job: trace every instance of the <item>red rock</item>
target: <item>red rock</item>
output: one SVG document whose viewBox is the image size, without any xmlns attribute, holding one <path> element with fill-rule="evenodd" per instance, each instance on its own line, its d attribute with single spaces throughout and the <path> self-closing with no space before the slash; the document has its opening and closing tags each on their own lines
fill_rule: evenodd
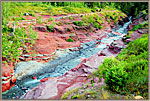
<svg viewBox="0 0 150 101">
<path fill-rule="evenodd" d="M 7 82 L 9 83 L 3 83 L 2 86 L 2 92 L 3 92 L 10 89 L 10 81 Z"/>
<path fill-rule="evenodd" d="M 47 37 L 45 38 L 41 38 L 36 40 L 35 45 L 36 48 L 35 51 L 40 54 L 49 54 L 53 53 L 56 49 L 57 46 L 56 41 L 53 37 L 48 37 L 50 38 Z"/>
<path fill-rule="evenodd" d="M 13 76 L 11 79 L 11 83 L 15 83 L 16 82 L 16 78 Z"/>
<path fill-rule="evenodd" d="M 41 79 L 40 82 L 44 82 L 48 80 L 48 78 L 43 78 L 45 79 Z"/>
<path fill-rule="evenodd" d="M 2 90 L 3 92 L 10 89 L 10 80 L 11 82 L 11 83 L 15 83 L 16 79 L 13 75 L 14 72 L 13 67 L 14 66 L 10 65 L 2 64 L 2 76 L 7 78 L 7 79 L 3 80 L 6 81 L 8 81 L 8 83 L 3 83 L 2 86 Z M 6 77 L 10 77 L 8 78 Z"/>
<path fill-rule="evenodd" d="M 81 77 L 83 76 L 80 77 L 81 76 L 77 77 L 76 79 L 76 82 L 85 82 L 87 79 L 86 75 L 85 77 Z"/>
<path fill-rule="evenodd" d="M 60 33 L 61 34 L 67 33 L 66 32 L 66 31 L 64 27 L 62 26 L 55 25 L 54 29 Z"/>
<path fill-rule="evenodd" d="M 69 87 L 67 84 L 59 84 L 57 85 L 58 91 L 60 92 L 61 95 L 63 90 L 64 91 L 67 88 Z M 60 91 L 61 91 L 61 92 Z"/>
<path fill-rule="evenodd" d="M 11 74 L 13 71 L 13 67 L 11 66 L 7 66 L 4 64 L 2 64 L 2 76 L 6 77 L 11 76 Z"/>
<path fill-rule="evenodd" d="M 15 85 L 16 84 L 11 84 L 10 88 L 11 87 L 14 87 Z"/>
<path fill-rule="evenodd" d="M 95 48 L 96 48 L 100 45 L 96 45 Z"/>
<path fill-rule="evenodd" d="M 36 79 L 36 75 L 35 77 L 32 77 L 32 79 Z"/>
</svg>

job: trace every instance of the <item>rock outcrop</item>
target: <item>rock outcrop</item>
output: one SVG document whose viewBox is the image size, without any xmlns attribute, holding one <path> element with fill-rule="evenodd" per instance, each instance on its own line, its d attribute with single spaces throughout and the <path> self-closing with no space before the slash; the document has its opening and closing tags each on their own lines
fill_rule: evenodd
<svg viewBox="0 0 150 101">
<path fill-rule="evenodd" d="M 15 75 L 14 77 L 14 73 L 13 66 L 9 65 L 2 64 L 2 69 L 3 67 L 2 72 L 2 92 L 3 92 L 10 89 L 10 87 L 13 87 L 16 80 Z"/>
</svg>

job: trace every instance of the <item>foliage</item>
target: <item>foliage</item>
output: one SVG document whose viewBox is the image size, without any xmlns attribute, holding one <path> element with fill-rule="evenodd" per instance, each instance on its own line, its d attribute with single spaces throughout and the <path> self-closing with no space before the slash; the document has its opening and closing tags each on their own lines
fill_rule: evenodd
<svg viewBox="0 0 150 101">
<path fill-rule="evenodd" d="M 128 34 L 129 36 L 133 34 L 132 33 L 135 31 L 130 31 L 132 30 L 128 31 Z"/>
<path fill-rule="evenodd" d="M 55 20 L 52 16 L 51 14 L 51 17 L 47 20 L 50 21 L 54 21 Z"/>
<path fill-rule="evenodd" d="M 66 93 L 61 96 L 61 99 L 69 99 L 71 96 L 71 99 L 83 99 L 81 100 L 88 99 L 96 99 L 94 100 L 99 99 L 133 99 L 133 96 L 129 94 L 130 95 L 124 96 L 118 94 L 114 94 L 114 93 L 107 90 L 103 84 L 103 86 L 101 85 L 91 87 L 89 83 L 86 83 L 86 84 L 79 88 L 74 89 L 66 92 Z"/>
<path fill-rule="evenodd" d="M 109 69 L 107 69 L 107 70 L 105 78 L 105 83 L 107 84 L 108 88 L 109 89 L 113 91 L 123 90 L 123 89 L 127 83 L 127 81 L 126 83 L 127 79 L 128 73 L 124 70 L 125 69 L 119 66 L 113 66 Z"/>
<path fill-rule="evenodd" d="M 73 42 L 75 41 L 71 38 L 69 38 L 65 41 L 69 42 Z"/>
<path fill-rule="evenodd" d="M 67 99 L 69 94 L 70 94 L 77 91 L 79 89 L 77 88 L 75 89 L 73 89 L 67 92 L 61 96 L 61 99 Z"/>
<path fill-rule="evenodd" d="M 28 35 L 30 39 L 36 40 L 38 38 L 37 31 L 35 32 L 32 27 L 31 25 L 30 28 L 28 30 L 29 35 Z"/>
<path fill-rule="evenodd" d="M 73 19 L 73 17 L 71 16 L 69 16 L 70 21 L 74 20 Z"/>
<path fill-rule="evenodd" d="M 74 21 L 73 24 L 79 26 L 83 26 L 85 24 L 81 21 Z"/>
<path fill-rule="evenodd" d="M 59 27 L 60 26 L 64 25 L 65 21 L 59 21 L 56 23 Z"/>
<path fill-rule="evenodd" d="M 111 21 L 109 20 L 106 21 L 110 24 L 111 24 Z"/>
<path fill-rule="evenodd" d="M 55 27 L 56 23 L 55 22 L 51 22 L 53 23 L 49 25 L 48 28 L 48 32 L 52 32 L 54 27 Z"/>
<path fill-rule="evenodd" d="M 10 36 L 9 36 L 6 34 L 5 33 L 2 37 L 2 57 L 5 57 L 6 59 L 6 61 L 3 61 L 6 63 L 10 61 L 15 62 L 16 62 L 17 59 L 18 61 L 18 56 L 22 55 L 21 54 L 21 51 L 23 51 L 18 49 L 20 48 L 25 48 L 25 44 L 26 42 L 31 43 L 33 43 L 36 38 L 37 40 L 37 33 L 32 30 L 34 29 L 30 28 L 29 29 L 29 33 L 28 37 L 24 28 L 18 29 L 20 28 L 16 28 L 15 31 L 14 35 Z"/>
<path fill-rule="evenodd" d="M 145 22 L 134 26 L 131 30 L 132 31 L 134 31 L 143 27 L 146 28 L 144 27 L 148 26 L 148 22 Z"/>
<path fill-rule="evenodd" d="M 102 15 L 107 17 L 107 21 L 109 24 L 110 22 L 111 24 L 110 19 L 116 24 L 119 19 L 121 19 L 121 17 L 126 17 L 126 14 L 123 13 L 118 10 L 112 11 L 112 8 L 106 8 L 108 9 L 104 8 L 106 9 L 101 12 Z"/>
<path fill-rule="evenodd" d="M 146 34 L 141 37 L 141 38 L 129 43 L 125 49 L 123 49 L 121 53 L 120 52 L 116 58 L 106 58 L 102 64 L 97 71 L 96 71 L 92 74 L 100 78 L 104 77 L 105 78 L 105 82 L 107 86 L 107 88 L 115 92 L 122 94 L 135 94 L 143 96 L 145 98 L 149 97 L 148 96 L 148 35 Z"/>
<path fill-rule="evenodd" d="M 103 29 L 104 26 L 99 26 L 99 29 Z"/>
<path fill-rule="evenodd" d="M 74 33 L 72 32 L 70 36 L 72 38 Z"/>
<path fill-rule="evenodd" d="M 36 18 L 36 20 L 38 24 L 42 24 L 43 23 L 42 20 L 42 16 L 38 16 L 38 18 Z"/>
<path fill-rule="evenodd" d="M 103 16 L 100 17 L 98 14 L 94 14 L 89 16 L 86 15 L 82 17 L 82 21 L 87 25 L 91 25 L 92 23 L 93 27 L 101 29 L 104 27 L 101 25 L 104 21 L 105 20 Z"/>
<path fill-rule="evenodd" d="M 148 39 L 147 35 L 143 35 L 142 38 L 138 39 L 133 42 L 129 43 L 125 50 L 124 50 L 118 55 L 123 54 L 127 53 L 126 54 L 126 55 L 130 55 L 134 54 L 135 55 L 139 55 L 145 51 L 148 51 L 148 41 L 147 37 Z M 129 52 L 129 50 L 130 50 L 130 51 Z"/>
</svg>

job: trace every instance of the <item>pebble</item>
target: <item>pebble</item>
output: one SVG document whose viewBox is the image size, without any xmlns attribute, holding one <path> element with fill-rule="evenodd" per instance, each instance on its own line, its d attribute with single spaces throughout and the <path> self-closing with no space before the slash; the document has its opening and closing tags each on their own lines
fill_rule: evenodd
<svg viewBox="0 0 150 101">
<path fill-rule="evenodd" d="M 43 78 L 45 79 L 41 79 L 40 82 L 44 82 L 48 80 L 48 78 Z"/>
</svg>

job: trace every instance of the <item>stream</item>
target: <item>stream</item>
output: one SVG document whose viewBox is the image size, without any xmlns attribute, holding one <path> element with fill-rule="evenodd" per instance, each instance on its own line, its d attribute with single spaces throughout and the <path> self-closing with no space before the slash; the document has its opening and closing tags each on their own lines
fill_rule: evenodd
<svg viewBox="0 0 150 101">
<path fill-rule="evenodd" d="M 99 44 L 97 48 L 96 45 L 97 47 L 96 41 L 99 41 L 103 43 L 107 43 L 109 45 L 116 40 L 120 39 L 125 35 L 126 35 L 128 31 L 127 28 L 131 22 L 131 17 L 129 17 L 129 22 L 125 23 L 122 27 L 120 24 L 116 31 L 114 28 L 113 31 L 121 33 L 121 35 L 116 35 L 112 33 L 108 32 L 106 33 L 107 37 L 102 39 L 103 40 L 97 40 L 84 43 L 83 42 L 80 48 L 78 47 L 73 48 L 69 51 L 67 53 L 63 54 L 59 57 L 56 59 L 43 64 L 37 64 L 37 62 L 33 61 L 23 62 L 15 66 L 18 66 L 17 68 L 15 67 L 15 74 L 20 73 L 22 72 L 21 68 L 23 68 L 27 67 L 27 63 L 29 66 L 30 64 L 33 65 L 38 66 L 37 69 L 32 71 L 32 69 L 29 71 L 31 72 L 18 78 L 17 79 L 15 86 L 13 87 L 9 90 L 2 93 L 2 98 L 5 99 L 18 99 L 24 94 L 34 87 L 38 86 L 40 84 L 40 80 L 44 78 L 52 77 L 56 77 L 64 75 L 65 73 L 75 67 L 80 63 L 82 58 L 88 58 L 100 51 L 106 49 L 108 46 L 105 44 Z M 33 77 L 35 76 L 38 78 L 34 80 L 31 78 Z M 79 50 L 77 51 L 73 51 L 77 49 Z M 18 69 L 20 65 L 21 65 L 20 69 Z"/>
</svg>

